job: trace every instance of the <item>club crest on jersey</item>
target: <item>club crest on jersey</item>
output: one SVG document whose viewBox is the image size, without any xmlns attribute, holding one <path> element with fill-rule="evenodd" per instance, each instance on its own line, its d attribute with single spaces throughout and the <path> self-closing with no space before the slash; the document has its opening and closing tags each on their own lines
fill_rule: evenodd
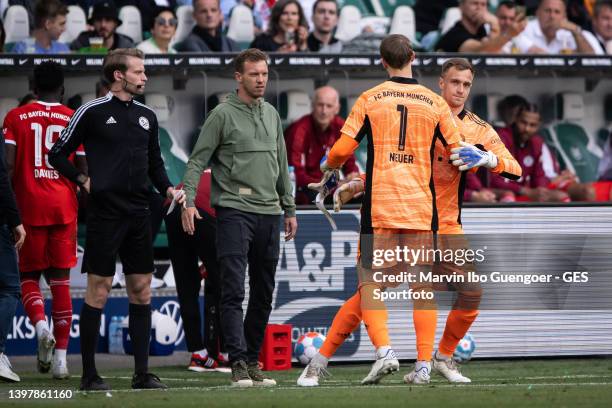
<svg viewBox="0 0 612 408">
<path fill-rule="evenodd" d="M 139 122 L 140 126 L 146 130 L 149 130 L 149 122 L 145 117 L 141 116 L 139 119 Z"/>
</svg>

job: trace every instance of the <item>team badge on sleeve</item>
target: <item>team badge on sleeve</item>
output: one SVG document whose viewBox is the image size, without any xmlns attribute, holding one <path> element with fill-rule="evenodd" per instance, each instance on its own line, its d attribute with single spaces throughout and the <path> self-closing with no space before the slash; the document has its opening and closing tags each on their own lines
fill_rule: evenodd
<svg viewBox="0 0 612 408">
<path fill-rule="evenodd" d="M 149 130 L 149 122 L 145 117 L 141 116 L 139 119 L 139 122 L 140 126 L 146 130 Z"/>
</svg>

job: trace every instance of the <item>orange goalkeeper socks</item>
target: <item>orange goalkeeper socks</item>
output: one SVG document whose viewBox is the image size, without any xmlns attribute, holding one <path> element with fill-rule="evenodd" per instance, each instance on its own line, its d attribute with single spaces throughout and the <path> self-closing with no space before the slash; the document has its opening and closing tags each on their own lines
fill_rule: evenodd
<svg viewBox="0 0 612 408">
<path fill-rule="evenodd" d="M 377 348 L 384 346 L 389 346 L 390 342 L 387 324 L 388 315 L 385 303 L 382 300 L 374 298 L 374 290 L 378 288 L 376 285 L 364 285 L 359 290 L 361 297 L 361 305 L 362 317 L 372 344 Z"/>
<path fill-rule="evenodd" d="M 335 316 L 331 326 L 327 333 L 326 339 L 319 351 L 320 354 L 329 359 L 334 355 L 337 350 L 350 335 L 359 325 L 362 319 L 361 306 L 361 298 L 358 290 L 354 295 L 345 302 L 338 311 Z"/>
<path fill-rule="evenodd" d="M 417 360 L 422 361 L 428 361 L 432 359 L 435 338 L 435 334 L 437 323 L 437 309 L 413 309 L 413 320 L 415 329 L 417 353 Z"/>
<path fill-rule="evenodd" d="M 441 354 L 445 356 L 452 356 L 459 342 L 465 335 L 478 315 L 479 311 L 477 310 L 471 310 L 453 309 L 449 314 L 442 339 L 440 341 L 438 349 Z"/>
</svg>

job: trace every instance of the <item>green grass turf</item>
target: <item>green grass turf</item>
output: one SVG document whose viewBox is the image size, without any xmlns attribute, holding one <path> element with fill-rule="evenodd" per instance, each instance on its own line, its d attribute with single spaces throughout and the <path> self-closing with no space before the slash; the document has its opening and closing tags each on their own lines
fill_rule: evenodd
<svg viewBox="0 0 612 408">
<path fill-rule="evenodd" d="M 166 407 L 198 406 L 203 407 L 305 407 L 314 408 L 330 406 L 335 408 L 346 407 L 426 406 L 431 407 L 556 407 L 612 407 L 612 358 L 596 359 L 530 360 L 522 361 L 474 361 L 463 366 L 462 372 L 473 379 L 471 384 L 451 385 L 438 376 L 434 376 L 431 384 L 426 386 L 406 386 L 401 380 L 413 364 L 403 364 L 399 374 L 387 377 L 379 386 L 360 386 L 359 381 L 368 373 L 369 365 L 342 365 L 329 367 L 333 376 L 317 388 L 299 388 L 295 382 L 302 369 L 271 373 L 280 385 L 270 388 L 233 389 L 229 385 L 229 374 L 188 372 L 184 367 L 165 367 L 154 370 L 171 389 L 164 391 L 130 391 L 130 372 L 126 370 L 113 370 L 102 373 L 114 390 L 110 393 L 77 393 L 79 378 L 74 377 L 66 381 L 53 381 L 46 375 L 28 373 L 22 374 L 22 382 L 17 384 L 0 383 L 0 406 L 46 405 L 84 407 Z M 70 400 L 11 400 L 9 391 L 18 389 L 72 389 L 74 394 Z"/>
</svg>

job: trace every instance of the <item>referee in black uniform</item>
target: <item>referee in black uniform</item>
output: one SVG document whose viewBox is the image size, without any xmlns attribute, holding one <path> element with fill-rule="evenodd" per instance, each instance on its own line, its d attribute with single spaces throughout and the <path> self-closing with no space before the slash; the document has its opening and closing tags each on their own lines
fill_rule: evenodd
<svg viewBox="0 0 612 408">
<path fill-rule="evenodd" d="M 80 334 L 83 371 L 80 390 L 105 390 L 110 388 L 97 373 L 94 356 L 96 350 L 102 310 L 111 289 L 116 257 L 120 257 L 125 274 L 129 301 L 129 333 L 134 347 L 135 373 L 132 380 L 132 388 L 167 388 L 158 377 L 148 372 L 148 356 L 151 325 L 150 286 L 154 266 L 150 221 L 148 179 L 152 181 L 157 190 L 171 199 L 176 193 L 167 177 L 159 147 L 157 118 L 153 110 L 132 98 L 143 93 L 146 81 L 143 53 L 136 49 L 119 49 L 109 52 L 104 61 L 103 74 L 112 86 L 109 93 L 82 106 L 77 110 L 49 154 L 50 163 L 62 174 L 89 192 L 86 244 L 82 271 L 88 273 L 87 291 L 80 317 Z M 69 162 L 68 157 L 82 143 L 86 152 L 89 169 L 89 177 L 81 173 Z"/>
</svg>

